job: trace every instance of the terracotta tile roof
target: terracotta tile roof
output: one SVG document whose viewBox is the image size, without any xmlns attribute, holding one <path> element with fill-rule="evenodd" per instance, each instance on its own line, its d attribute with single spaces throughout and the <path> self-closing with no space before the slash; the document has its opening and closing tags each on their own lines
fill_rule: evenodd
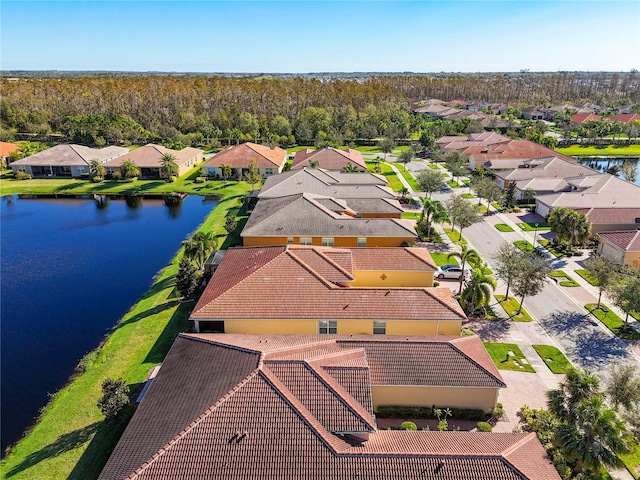
<svg viewBox="0 0 640 480">
<path fill-rule="evenodd" d="M 338 270 L 338 265 L 329 259 L 307 254 L 296 255 L 297 248 L 283 247 L 251 247 L 229 249 L 191 314 L 191 318 L 200 320 L 249 319 L 267 320 L 272 319 L 346 319 L 413 320 L 423 321 L 438 320 L 466 320 L 466 316 L 448 288 L 407 288 L 341 287 L 334 284 L 330 277 L 324 278 L 321 273 L 333 276 L 339 281 L 347 278 L 348 272 Z M 311 265 L 304 261 L 312 259 Z"/>
<path fill-rule="evenodd" d="M 584 123 L 588 121 L 600 121 L 601 119 L 599 116 L 593 113 L 577 113 L 571 116 L 571 122 L 578 124 L 580 124 Z"/>
<path fill-rule="evenodd" d="M 344 428 L 369 409 L 351 404 L 361 398 L 367 399 L 365 369 L 326 368 L 314 373 L 312 363 L 274 363 L 267 360 L 265 350 L 292 345 L 301 347 L 311 336 L 297 336 L 286 341 L 282 336 L 190 335 L 181 334 L 169 352 L 158 375 L 125 431 L 100 476 L 100 480 L 130 479 L 151 480 L 182 478 L 205 479 L 215 478 L 310 479 L 395 478 L 453 480 L 559 480 L 535 434 L 452 432 L 426 432 L 376 431 L 358 440 L 337 435 L 325 427 Z M 314 336 L 323 345 L 328 342 L 320 336 Z M 356 375 L 349 379 L 349 370 Z"/>
<path fill-rule="evenodd" d="M 630 231 L 623 231 L 601 232 L 598 234 L 603 241 L 609 242 L 627 252 L 636 252 L 640 251 L 640 230 L 634 230 Z"/>
<path fill-rule="evenodd" d="M 416 237 L 415 228 L 405 220 L 394 218 L 356 218 L 333 211 L 327 207 L 327 197 L 304 193 L 284 197 L 260 199 L 251 214 L 241 234 L 242 237 L 278 237 L 295 236 L 312 237 L 316 236 L 325 237 L 377 237 L 410 238 Z M 317 200 L 326 199 L 321 203 Z"/>
<path fill-rule="evenodd" d="M 252 160 L 256 162 L 257 167 L 262 168 L 275 168 L 280 169 L 286 161 L 287 152 L 284 149 L 277 147 L 273 149 L 267 146 L 256 144 L 251 142 L 247 142 L 226 149 L 219 152 L 202 165 L 203 168 L 210 167 L 218 167 L 222 164 L 235 168 L 247 168 Z"/>
<path fill-rule="evenodd" d="M 317 150 L 306 149 L 296 152 L 292 164 L 291 169 L 299 169 L 305 167 L 311 167 L 312 162 L 317 162 L 316 168 L 321 168 L 329 170 L 341 170 L 350 164 L 362 171 L 366 171 L 367 168 L 361 153 L 359 151 L 350 149 L 345 150 L 341 150 L 331 147 L 327 147 Z"/>
<path fill-rule="evenodd" d="M 175 163 L 180 166 L 195 157 L 202 154 L 202 150 L 190 147 L 187 147 L 178 151 L 167 148 L 161 145 L 152 144 L 148 144 L 125 155 L 112 159 L 104 164 L 108 167 L 118 167 L 125 161 L 132 161 L 137 167 L 152 168 L 161 167 L 161 159 L 163 155 L 168 154 L 175 156 Z"/>
<path fill-rule="evenodd" d="M 438 268 L 427 249 L 423 248 L 405 247 L 407 248 L 377 248 L 373 249 L 369 248 L 355 249 L 351 250 L 354 270 L 378 270 L 382 269 L 408 271 L 434 271 Z"/>
<path fill-rule="evenodd" d="M 61 144 L 12 163 L 12 165 L 44 165 L 42 166 L 54 165 L 65 166 L 88 165 L 91 160 L 96 159 L 102 162 L 112 158 L 120 157 L 129 152 L 129 150 L 123 147 L 110 146 L 99 150 L 79 145 L 71 144 Z"/>
<path fill-rule="evenodd" d="M 0 142 L 0 157 L 6 157 L 15 152 L 20 151 L 21 147 L 19 145 L 11 143 L 5 142 Z"/>
<path fill-rule="evenodd" d="M 497 143 L 486 146 L 472 146 L 463 150 L 463 152 L 473 157 L 476 162 L 483 163 L 491 160 L 504 159 L 514 160 L 517 159 L 531 159 L 543 157 L 554 156 L 560 157 L 572 161 L 576 161 L 568 157 L 564 156 L 548 148 L 528 140 L 509 140 L 505 142 Z"/>
<path fill-rule="evenodd" d="M 626 124 L 633 121 L 640 121 L 640 114 L 636 113 L 620 113 L 622 114 L 617 114 L 611 117 L 612 121 L 621 123 Z"/>
<path fill-rule="evenodd" d="M 575 208 L 575 211 L 585 214 L 590 223 L 595 224 L 635 224 L 640 225 L 640 207 L 612 208 L 602 207 L 604 208 Z"/>
</svg>

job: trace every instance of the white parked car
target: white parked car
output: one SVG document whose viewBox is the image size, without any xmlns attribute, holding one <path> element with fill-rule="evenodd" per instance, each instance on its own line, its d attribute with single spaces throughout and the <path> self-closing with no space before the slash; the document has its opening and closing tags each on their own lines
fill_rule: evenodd
<svg viewBox="0 0 640 480">
<path fill-rule="evenodd" d="M 454 279 L 459 280 L 463 272 L 461 266 L 457 265 L 444 265 L 437 268 L 435 273 L 435 277 L 439 279 Z M 465 278 L 469 278 L 471 274 L 471 269 L 465 266 L 464 273 Z"/>
</svg>

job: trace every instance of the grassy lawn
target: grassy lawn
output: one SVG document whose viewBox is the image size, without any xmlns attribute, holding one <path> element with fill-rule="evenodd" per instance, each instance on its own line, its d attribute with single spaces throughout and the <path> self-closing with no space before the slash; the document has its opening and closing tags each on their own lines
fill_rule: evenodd
<svg viewBox="0 0 640 480">
<path fill-rule="evenodd" d="M 492 202 L 491 205 L 491 206 L 499 212 L 503 211 L 502 210 L 502 206 L 496 202 Z"/>
<path fill-rule="evenodd" d="M 469 193 L 465 193 L 461 195 L 461 197 L 467 199 L 471 199 L 476 198 L 474 194 Z"/>
<path fill-rule="evenodd" d="M 247 191 L 247 183 L 232 181 L 225 182 L 218 180 L 213 180 L 202 183 L 195 183 L 195 179 L 200 175 L 200 169 L 196 167 L 181 177 L 176 182 L 170 183 L 163 180 L 138 180 L 132 183 L 113 181 L 106 181 L 99 183 L 93 183 L 89 180 L 67 178 L 63 179 L 53 178 L 36 178 L 28 180 L 18 180 L 11 178 L 0 179 L 0 191 L 2 195 L 13 194 L 87 194 L 98 193 L 102 194 L 147 195 L 177 193 L 204 195 L 219 195 L 224 189 L 228 194 L 228 189 L 235 187 L 240 191 Z"/>
<path fill-rule="evenodd" d="M 387 186 L 394 191 L 400 191 L 403 187 L 403 185 L 389 164 L 381 161 L 379 165 L 387 181 Z M 375 161 L 366 161 L 367 166 L 368 170 L 375 173 L 376 165 Z"/>
<path fill-rule="evenodd" d="M 619 456 L 629 471 L 635 479 L 640 479 L 640 474 L 637 473 L 640 469 L 640 444 L 637 443 L 631 446 L 631 453 L 625 454 Z"/>
<path fill-rule="evenodd" d="M 302 150 L 309 149 L 314 150 L 317 148 L 313 145 L 307 145 L 309 146 L 300 145 L 302 146 L 298 146 L 286 148 L 286 151 L 288 154 L 295 153 Z"/>
<path fill-rule="evenodd" d="M 490 342 L 483 342 L 484 345 L 498 369 L 517 371 L 522 371 L 530 373 L 535 373 L 535 371 L 517 345 L 517 344 Z M 509 355 L 510 351 L 513 355 Z"/>
<path fill-rule="evenodd" d="M 485 214 L 489 211 L 488 210 L 487 206 L 483 204 L 479 205 L 474 203 L 474 206 L 479 213 L 484 215 Z"/>
<path fill-rule="evenodd" d="M 129 407 L 127 418 L 118 425 L 107 425 L 96 404 L 101 395 L 101 384 L 107 378 L 123 378 L 134 394 L 138 392 L 151 368 L 162 361 L 178 333 L 188 329 L 188 317 L 194 302 L 179 303 L 174 291 L 175 277 L 181 255 L 180 251 L 170 264 L 158 273 L 152 286 L 119 322 L 102 345 L 86 356 L 86 369 L 52 397 L 33 430 L 16 445 L 3 462 L 2 469 L 4 477 L 15 479 L 68 479 L 84 480 L 97 478 L 133 412 L 133 407 Z M 237 214 L 247 187 L 242 192 L 236 184 L 220 188 L 217 193 L 225 196 L 199 228 L 217 233 L 220 244 L 225 248 L 237 242 L 239 236 L 227 237 L 223 227 L 226 214 Z M 239 225 L 244 221 L 244 217 L 238 217 Z"/>
<path fill-rule="evenodd" d="M 627 146 L 610 145 L 604 146 L 583 146 L 575 144 L 568 147 L 560 148 L 555 149 L 560 153 L 571 156 L 575 155 L 580 156 L 635 156 L 640 155 L 640 145 L 636 144 Z"/>
<path fill-rule="evenodd" d="M 578 269 L 574 272 L 580 276 L 589 283 L 594 286 L 599 286 L 599 282 L 597 280 L 591 273 L 588 269 Z"/>
<path fill-rule="evenodd" d="M 517 226 L 521 228 L 521 229 L 525 231 L 548 230 L 550 229 L 549 225 L 543 222 L 520 222 L 522 223 L 517 223 Z M 538 223 L 538 225 L 536 228 L 536 223 Z"/>
<path fill-rule="evenodd" d="M 404 212 L 401 214 L 401 218 L 406 219 L 419 220 L 421 213 L 419 212 Z"/>
<path fill-rule="evenodd" d="M 596 309 L 597 303 L 589 303 L 585 305 L 586 309 L 599 320 L 616 335 L 621 338 L 627 340 L 640 340 L 640 333 L 631 327 L 625 324 L 624 320 L 601 303 L 601 307 Z M 603 306 L 607 311 L 603 311 Z"/>
<path fill-rule="evenodd" d="M 448 237 L 455 243 L 461 245 L 467 244 L 467 241 L 461 235 L 459 231 L 458 230 L 454 230 L 450 228 L 444 228 L 444 230 Z"/>
<path fill-rule="evenodd" d="M 502 232 L 513 232 L 514 230 L 512 227 L 507 224 L 501 223 L 494 225 L 496 229 L 497 229 Z"/>
<path fill-rule="evenodd" d="M 439 170 L 441 168 L 437 165 L 439 164 L 430 163 L 429 162 L 428 167 L 435 170 Z"/>
<path fill-rule="evenodd" d="M 554 374 L 564 374 L 571 365 L 569 361 L 561 351 L 554 346 L 548 345 L 532 345 L 540 357 Z"/>
<path fill-rule="evenodd" d="M 404 178 L 414 191 L 421 192 L 422 188 L 418 184 L 412 174 L 406 168 L 404 164 L 398 163 L 393 163 L 400 172 Z"/>
<path fill-rule="evenodd" d="M 446 182 L 450 187 L 455 188 L 461 188 L 462 186 L 462 185 L 453 180 L 449 180 Z"/>
<path fill-rule="evenodd" d="M 449 260 L 448 255 L 449 254 L 445 253 L 430 252 L 430 254 L 437 266 L 440 266 L 450 264 L 454 264 L 458 264 L 457 258 L 453 257 Z"/>
<path fill-rule="evenodd" d="M 495 295 L 496 299 L 505 310 L 509 316 L 511 320 L 518 322 L 531 322 L 532 319 L 524 307 L 522 308 L 520 313 L 517 314 L 520 304 L 514 297 L 510 297 L 506 301 L 504 295 Z"/>
<path fill-rule="evenodd" d="M 553 278 L 565 278 L 565 280 L 559 280 L 559 285 L 566 287 L 578 287 L 579 285 L 572 277 L 565 272 L 561 270 L 554 270 L 548 273 Z"/>
<path fill-rule="evenodd" d="M 539 239 L 538 243 L 548 250 L 551 253 L 557 258 L 563 257 L 565 255 L 560 251 L 554 247 L 552 243 L 545 239 Z"/>
<path fill-rule="evenodd" d="M 532 252 L 535 250 L 534 249 L 533 245 L 529 242 L 525 240 L 517 240 L 513 242 L 515 246 L 525 253 L 528 252 Z"/>
</svg>

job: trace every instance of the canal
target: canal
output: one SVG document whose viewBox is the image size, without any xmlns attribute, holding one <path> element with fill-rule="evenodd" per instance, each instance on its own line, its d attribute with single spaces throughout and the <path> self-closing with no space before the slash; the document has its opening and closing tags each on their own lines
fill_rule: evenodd
<svg viewBox="0 0 640 480">
<path fill-rule="evenodd" d="M 168 206 L 162 199 L 122 198 L 79 199 L 41 198 L 36 199 L 4 196 L 0 206 L 0 241 L 1 385 L 1 449 L 17 441 L 24 430 L 34 423 L 39 409 L 47 403 L 48 395 L 64 386 L 82 356 L 96 347 L 110 329 L 150 286 L 155 273 L 170 262 L 181 244 L 217 205 L 216 201 L 193 195 Z"/>
<path fill-rule="evenodd" d="M 604 173 L 611 167 L 615 166 L 619 168 L 626 162 L 630 162 L 635 165 L 636 177 L 635 184 L 640 186 L 640 159 L 637 157 L 621 158 L 623 157 L 574 157 L 583 165 L 592 168 L 600 172 Z M 621 178 L 625 178 L 621 173 L 617 174 Z"/>
</svg>

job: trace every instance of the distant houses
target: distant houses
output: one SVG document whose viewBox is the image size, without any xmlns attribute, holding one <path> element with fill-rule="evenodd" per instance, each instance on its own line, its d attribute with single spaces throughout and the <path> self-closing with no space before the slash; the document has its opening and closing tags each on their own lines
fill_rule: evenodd
<svg viewBox="0 0 640 480">
<path fill-rule="evenodd" d="M 161 170 L 163 157 L 169 154 L 178 167 L 178 177 L 183 175 L 190 170 L 203 159 L 203 151 L 199 149 L 187 147 L 181 150 L 175 150 L 167 148 L 161 145 L 152 144 L 148 144 L 126 154 L 112 159 L 104 163 L 107 173 L 119 172 L 121 165 L 126 161 L 133 162 L 140 170 L 139 178 L 149 179 L 162 178 Z"/>
<path fill-rule="evenodd" d="M 285 150 L 278 147 L 272 148 L 250 142 L 246 142 L 220 151 L 202 165 L 202 169 L 204 174 L 210 177 L 216 177 L 220 178 L 225 177 L 225 173 L 222 169 L 223 165 L 229 167 L 232 176 L 236 176 L 241 175 L 247 172 L 251 163 L 254 162 L 263 178 L 282 172 L 287 158 L 287 154 Z"/>
<path fill-rule="evenodd" d="M 19 145 L 11 143 L 5 142 L 0 142 L 0 162 L 4 168 L 8 163 L 9 157 L 13 154 L 18 152 L 22 149 Z"/>
<path fill-rule="evenodd" d="M 11 163 L 11 167 L 14 173 L 24 172 L 36 177 L 80 177 L 89 175 L 89 165 L 92 160 L 97 160 L 103 164 L 129 153 L 129 149 L 123 147 L 111 146 L 100 149 L 96 149 L 74 144 L 61 144 L 22 159 Z"/>
</svg>

